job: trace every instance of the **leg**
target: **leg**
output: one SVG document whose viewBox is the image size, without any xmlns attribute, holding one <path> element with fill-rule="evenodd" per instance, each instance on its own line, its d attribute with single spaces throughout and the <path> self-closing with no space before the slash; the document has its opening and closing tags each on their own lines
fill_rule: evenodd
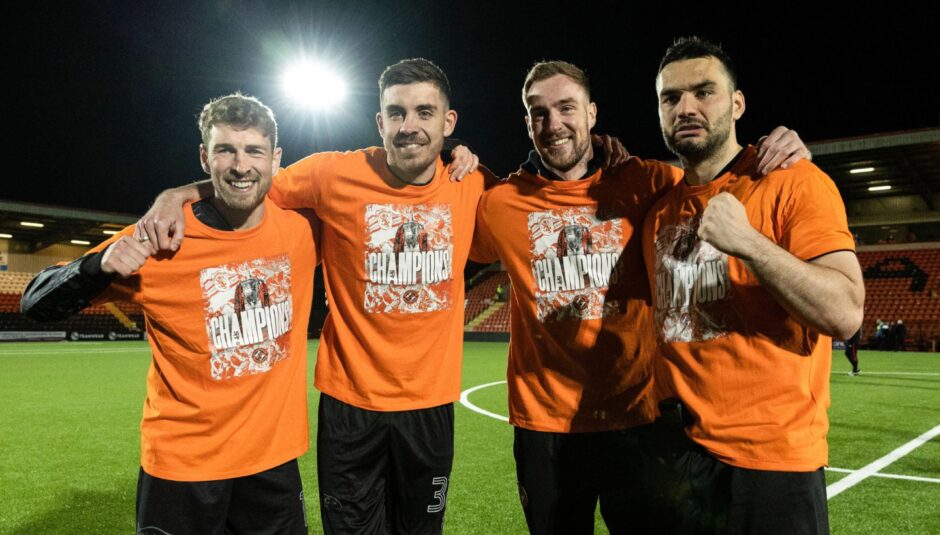
<svg viewBox="0 0 940 535">
<path fill-rule="evenodd" d="M 279 534 L 307 535 L 306 514 L 301 479 L 297 462 L 293 460 L 282 465 L 254 475 L 234 479 L 232 494 L 227 524 L 227 533 L 235 534 L 272 535 Z"/>
<path fill-rule="evenodd" d="M 136 510 L 138 535 L 155 535 L 169 533 L 182 535 L 190 534 L 223 535 L 226 518 L 228 512 L 233 480 L 190 482 L 171 481 L 151 476 L 141 469 L 139 473 Z"/>
<path fill-rule="evenodd" d="M 453 403 L 433 408 L 390 413 L 391 428 L 389 441 L 390 461 L 388 486 L 389 518 L 390 532 L 408 534 L 442 534 L 448 489 L 453 461 L 454 441 L 454 412 Z"/>
<path fill-rule="evenodd" d="M 857 375 L 859 371 L 858 358 L 857 354 L 858 352 L 858 345 L 853 344 L 850 349 L 850 354 L 849 359 L 851 364 L 853 368 L 853 373 Z"/>
<path fill-rule="evenodd" d="M 732 498 L 727 532 L 735 534 L 828 534 L 829 530 L 824 469 L 811 472 L 778 472 L 751 470 L 733 467 L 730 485 Z"/>
<path fill-rule="evenodd" d="M 657 508 L 661 506 L 661 497 L 657 492 L 656 486 L 663 482 L 659 478 L 655 456 L 648 454 L 648 442 L 651 438 L 652 424 L 639 427 L 596 434 L 601 448 L 597 456 L 598 463 L 599 497 L 601 514 L 611 535 L 630 533 L 659 533 L 662 527 L 656 520 Z"/>
<path fill-rule="evenodd" d="M 594 534 L 594 517 L 598 496 L 596 452 L 596 444 L 584 434 L 551 433 L 528 430 L 516 427 L 515 432 L 514 451 L 520 496 L 530 534 Z"/>
<path fill-rule="evenodd" d="M 325 394 L 321 394 L 318 416 L 317 463 L 322 521 L 324 532 L 328 534 L 340 534 L 349 533 L 362 534 L 385 533 L 387 523 L 386 500 L 386 481 L 388 466 L 388 429 L 384 413 L 364 410 L 347 404 Z"/>
</svg>

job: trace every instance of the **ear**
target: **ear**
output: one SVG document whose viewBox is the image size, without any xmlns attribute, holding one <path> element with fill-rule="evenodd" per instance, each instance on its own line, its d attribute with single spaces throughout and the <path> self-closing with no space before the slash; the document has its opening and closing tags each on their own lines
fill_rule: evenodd
<svg viewBox="0 0 940 535">
<path fill-rule="evenodd" d="M 282 149 L 283 148 L 279 147 L 274 150 L 273 154 L 272 167 L 272 176 L 276 175 L 280 168 L 280 163 L 282 155 Z"/>
<path fill-rule="evenodd" d="M 739 90 L 735 90 L 733 97 L 733 119 L 738 120 L 742 116 L 746 108 L 744 94 Z"/>
<path fill-rule="evenodd" d="M 591 102 L 588 108 L 589 132 L 595 126 L 596 122 L 597 108 L 595 103 Z"/>
<path fill-rule="evenodd" d="M 456 111 L 452 109 L 448 109 L 445 113 L 444 138 L 450 136 L 453 132 L 456 126 L 458 118 L 458 115 Z"/>
<path fill-rule="evenodd" d="M 384 137 L 383 119 L 381 111 L 376 114 L 376 120 L 378 131 L 380 135 L 380 137 Z"/>
<path fill-rule="evenodd" d="M 208 160 L 208 153 L 207 149 L 204 144 L 200 144 L 199 148 L 200 162 L 202 168 L 205 173 L 211 175 L 211 171 Z"/>
<path fill-rule="evenodd" d="M 529 115 L 528 116 L 528 112 L 524 117 L 525 122 L 528 135 L 529 138 L 534 141 L 534 136 Z"/>
</svg>

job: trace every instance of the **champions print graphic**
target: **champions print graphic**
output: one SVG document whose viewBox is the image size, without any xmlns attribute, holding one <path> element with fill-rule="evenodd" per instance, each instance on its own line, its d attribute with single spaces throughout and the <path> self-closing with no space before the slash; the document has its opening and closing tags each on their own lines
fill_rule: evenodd
<svg viewBox="0 0 940 535">
<path fill-rule="evenodd" d="M 213 380 L 224 380 L 249 374 L 264 373 L 289 355 L 292 309 L 290 260 L 285 254 L 280 256 L 263 258 L 204 269 L 200 276 L 209 342 L 211 373 Z"/>
<path fill-rule="evenodd" d="M 415 313 L 452 309 L 453 239 L 451 208 L 445 204 L 399 205 L 371 204 L 366 206 L 365 217 L 366 240 L 365 247 L 365 272 L 367 277 L 363 308 L 370 313 Z"/>
<path fill-rule="evenodd" d="M 538 318 L 543 322 L 571 319 L 597 319 L 609 316 L 619 309 L 619 302 L 606 300 L 607 287 L 619 281 L 618 261 L 622 250 L 622 220 L 615 218 L 603 221 L 598 219 L 592 206 L 529 213 L 528 228 L 530 239 L 530 255 L 535 283 L 535 293 Z"/>
<path fill-rule="evenodd" d="M 732 292 L 728 274 L 728 257 L 709 244 L 698 238 L 697 231 L 702 217 L 698 216 L 679 224 L 666 226 L 659 229 L 655 242 L 656 253 L 655 274 L 655 322 L 658 328 L 660 341 L 669 342 L 685 342 L 709 340 L 727 334 L 731 307 L 730 296 Z"/>
</svg>

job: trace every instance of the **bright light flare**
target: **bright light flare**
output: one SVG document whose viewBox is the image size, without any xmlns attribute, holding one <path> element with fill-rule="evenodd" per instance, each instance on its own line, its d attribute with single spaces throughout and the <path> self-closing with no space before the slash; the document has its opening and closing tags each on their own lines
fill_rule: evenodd
<svg viewBox="0 0 940 535">
<path fill-rule="evenodd" d="M 331 68 L 321 63 L 310 61 L 301 61 L 296 64 L 286 71 L 283 80 L 283 87 L 288 96 L 296 103 L 305 108 L 312 110 L 326 110 L 338 104 L 344 100 L 347 90 L 346 82 Z"/>
</svg>

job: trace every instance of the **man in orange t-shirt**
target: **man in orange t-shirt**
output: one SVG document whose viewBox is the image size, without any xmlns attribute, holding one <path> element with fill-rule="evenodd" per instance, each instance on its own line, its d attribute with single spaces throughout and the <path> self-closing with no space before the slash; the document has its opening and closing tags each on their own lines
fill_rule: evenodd
<svg viewBox="0 0 940 535">
<path fill-rule="evenodd" d="M 204 169 L 211 175 L 214 196 L 185 207 L 187 240 L 176 252 L 152 256 L 146 239 L 130 226 L 70 264 L 50 268 L 37 275 L 23 295 L 22 310 L 30 317 L 43 320 L 60 319 L 90 304 L 120 300 L 136 302 L 143 307 L 152 354 L 141 426 L 141 467 L 138 480 L 137 533 L 307 533 L 302 487 L 296 459 L 309 449 L 306 386 L 306 330 L 311 304 L 316 253 L 313 219 L 279 208 L 265 198 L 280 159 L 273 113 L 256 99 L 236 94 L 206 104 L 199 121 L 203 138 L 200 153 Z"/>
<path fill-rule="evenodd" d="M 864 287 L 842 201 L 833 181 L 807 161 L 758 177 L 754 147 L 741 148 L 736 139 L 735 124 L 745 110 L 743 94 L 738 90 L 731 61 L 717 45 L 696 38 L 678 39 L 662 60 L 656 83 L 663 136 L 670 149 L 682 159 L 686 178 L 651 209 L 643 227 L 643 246 L 654 302 L 654 325 L 661 353 L 655 375 L 659 396 L 673 399 L 661 422 L 682 421 L 685 425 L 670 458 L 677 470 L 671 511 L 663 515 L 665 532 L 829 533 L 823 468 L 826 464 L 831 336 L 850 337 L 861 325 Z"/>
<path fill-rule="evenodd" d="M 313 208 L 322 224 L 322 262 L 330 312 L 323 327 L 316 365 L 315 386 L 321 391 L 317 436 L 318 478 L 324 531 L 328 533 L 384 533 L 388 528 L 401 533 L 441 533 L 453 456 L 453 402 L 459 399 L 463 341 L 464 269 L 473 236 L 477 206 L 484 187 L 483 174 L 475 171 L 455 182 L 440 157 L 445 137 L 453 132 L 458 115 L 449 105 L 450 82 L 438 67 L 425 59 L 409 59 L 388 67 L 379 79 L 381 109 L 375 119 L 385 147 L 311 155 L 277 173 L 270 197 L 283 208 Z M 195 187 L 173 191 L 158 204 L 178 207 L 180 200 L 197 196 Z M 153 221 L 146 217 L 143 226 L 153 229 Z M 166 240 L 166 234 L 153 232 L 157 239 Z"/>
<path fill-rule="evenodd" d="M 648 429 L 657 412 L 652 390 L 652 358 L 655 342 L 639 233 L 646 210 L 679 179 L 679 170 L 663 163 L 632 158 L 611 168 L 601 169 L 602 154 L 591 147 L 590 132 L 597 117 L 586 74 L 576 66 L 562 61 L 538 62 L 527 75 L 523 90 L 527 126 L 535 148 L 520 170 L 482 196 L 471 258 L 482 263 L 500 260 L 511 278 L 511 334 L 508 374 L 510 423 L 515 427 L 515 455 L 520 494 L 530 533 L 592 533 L 597 502 L 610 532 L 654 531 L 649 511 L 651 493 L 645 467 L 651 459 L 644 451 Z M 767 144 L 768 162 L 776 166 L 777 150 L 792 150 L 801 158 L 804 148 L 787 135 L 780 146 Z"/>
</svg>

